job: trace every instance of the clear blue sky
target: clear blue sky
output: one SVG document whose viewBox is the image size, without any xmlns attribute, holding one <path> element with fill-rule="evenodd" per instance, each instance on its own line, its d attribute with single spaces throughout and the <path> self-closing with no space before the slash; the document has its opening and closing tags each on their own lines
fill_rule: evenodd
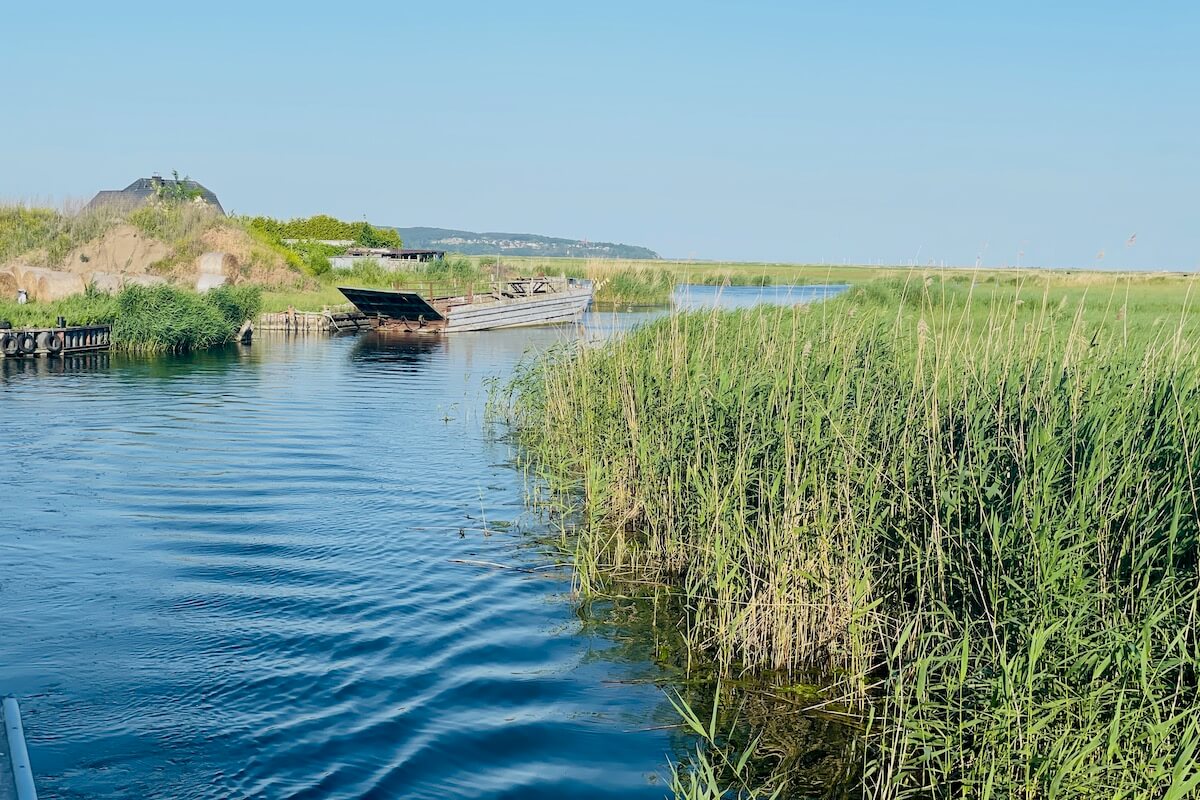
<svg viewBox="0 0 1200 800">
<path fill-rule="evenodd" d="M 150 173 L 176 169 L 208 184 L 234 212 L 288 216 L 324 213 L 387 224 L 527 232 L 644 244 L 667 256 L 808 261 L 1015 263 L 1108 267 L 1200 268 L 1200 3 L 908 3 L 506 2 L 175 3 L 157 2 L 7 4 L 0 27 L 0 198 L 7 200 L 82 198 Z"/>
</svg>

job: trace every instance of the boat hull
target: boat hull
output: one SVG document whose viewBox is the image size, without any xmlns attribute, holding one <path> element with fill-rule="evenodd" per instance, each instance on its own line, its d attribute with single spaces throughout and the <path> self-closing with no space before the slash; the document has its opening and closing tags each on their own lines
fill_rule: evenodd
<svg viewBox="0 0 1200 800">
<path fill-rule="evenodd" d="M 487 303 L 476 303 L 450 307 L 446 319 L 445 332 L 468 332 L 572 322 L 578 320 L 591 301 L 593 289 L 589 286 L 527 297 L 510 298 Z"/>
</svg>

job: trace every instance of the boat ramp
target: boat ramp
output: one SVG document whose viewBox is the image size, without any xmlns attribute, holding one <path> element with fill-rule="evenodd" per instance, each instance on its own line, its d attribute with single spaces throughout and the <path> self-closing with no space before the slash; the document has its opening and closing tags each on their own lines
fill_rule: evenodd
<svg viewBox="0 0 1200 800">
<path fill-rule="evenodd" d="M 277 313 L 265 313 L 259 316 L 258 330 L 279 331 L 298 334 L 311 333 L 337 333 L 373 329 L 377 324 L 375 320 L 356 310 L 326 310 L 319 312 L 303 312 L 290 309 L 288 311 Z"/>
</svg>

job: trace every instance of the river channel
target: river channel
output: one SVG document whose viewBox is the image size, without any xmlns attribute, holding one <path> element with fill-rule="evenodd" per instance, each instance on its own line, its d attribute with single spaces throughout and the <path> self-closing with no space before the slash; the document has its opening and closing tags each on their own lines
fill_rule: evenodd
<svg viewBox="0 0 1200 800">
<path fill-rule="evenodd" d="M 686 747 L 649 656 L 616 635 L 571 595 L 570 575 L 537 540 L 548 524 L 525 508 L 526 479 L 511 447 L 482 417 L 489 381 L 507 376 L 521 357 L 575 336 L 604 336 L 661 312 L 587 315 L 581 327 L 527 329 L 427 338 L 365 334 L 341 337 L 264 335 L 250 345 L 159 359 L 103 355 L 80 361 L 0 361 L 0 406 L 4 480 L 0 519 L 0 692 L 18 695 L 41 798 L 663 798 L 667 759 Z M 821 296 L 821 287 L 776 291 L 693 288 L 678 298 L 680 306 L 801 301 Z"/>
</svg>

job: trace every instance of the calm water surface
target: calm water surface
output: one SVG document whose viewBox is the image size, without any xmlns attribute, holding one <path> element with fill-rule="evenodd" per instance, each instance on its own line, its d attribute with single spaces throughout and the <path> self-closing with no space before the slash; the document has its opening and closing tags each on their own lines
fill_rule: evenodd
<svg viewBox="0 0 1200 800">
<path fill-rule="evenodd" d="M 694 310 L 718 307 L 726 309 L 746 308 L 761 304 L 778 305 L 792 305 L 812 302 L 833 297 L 847 290 L 850 286 L 843 284 L 829 285 L 801 285 L 733 286 L 725 287 L 702 285 L 680 285 L 674 292 L 673 305 L 680 310 Z"/>
<path fill-rule="evenodd" d="M 660 689 L 642 682 L 657 675 L 654 665 L 581 615 L 571 598 L 569 580 L 529 538 L 546 526 L 524 510 L 524 478 L 481 420 L 487 378 L 506 375 L 525 353 L 578 334 L 559 328 L 418 339 L 370 334 L 346 338 L 265 336 L 250 347 L 161 359 L 100 358 L 95 362 L 0 362 L 0 394 L 6 474 L 0 546 L 0 691 L 19 694 L 42 798 L 662 798 L 666 755 L 680 745 L 679 734 L 653 728 L 675 721 Z M 589 321 L 601 335 L 647 317 L 607 315 Z"/>
</svg>

